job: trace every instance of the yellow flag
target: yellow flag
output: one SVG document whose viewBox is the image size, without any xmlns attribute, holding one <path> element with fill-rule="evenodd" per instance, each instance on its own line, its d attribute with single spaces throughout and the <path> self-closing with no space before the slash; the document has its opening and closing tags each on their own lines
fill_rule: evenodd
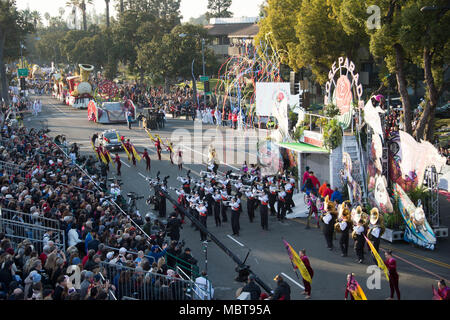
<svg viewBox="0 0 450 320">
<path fill-rule="evenodd" d="M 364 236 L 373 254 L 377 261 L 378 265 L 379 268 L 383 270 L 388 281 L 389 281 L 389 275 L 388 270 L 384 262 L 371 242 L 366 236 Z"/>
<path fill-rule="evenodd" d="M 350 290 L 350 291 L 352 295 L 355 300 L 367 300 L 367 298 L 360 285 L 358 283 L 356 289 L 357 290 Z"/>
<path fill-rule="evenodd" d="M 161 144 L 164 144 L 162 140 L 158 134 L 155 134 L 155 135 Z"/>
<path fill-rule="evenodd" d="M 100 152 L 99 151 L 100 157 L 103 163 L 107 164 L 107 161 L 104 156 L 102 152 Z"/>
<path fill-rule="evenodd" d="M 149 129 L 145 129 L 145 130 L 149 136 L 151 140 L 154 140 L 153 136 L 151 134 L 148 130 Z"/>
<path fill-rule="evenodd" d="M 299 256 L 289 243 L 287 241 L 283 240 L 288 253 L 291 260 L 297 267 L 301 274 L 303 279 L 308 282 L 311 283 L 312 281 L 311 277 L 306 267 L 303 262 Z"/>
<path fill-rule="evenodd" d="M 91 140 L 91 143 L 93 150 L 96 155 L 97 159 L 100 160 L 97 152 L 96 151 L 94 144 L 93 144 Z"/>
<path fill-rule="evenodd" d="M 173 151 L 172 144 L 170 143 L 168 139 L 166 139 L 167 145 L 169 148 L 172 153 Z"/>
<path fill-rule="evenodd" d="M 134 146 L 132 146 L 132 151 L 134 156 L 139 162 L 141 161 L 141 157 L 139 155 L 136 151 Z"/>
<path fill-rule="evenodd" d="M 112 160 L 110 153 L 107 151 L 107 155 L 109 159 L 109 160 L 112 164 L 114 168 L 115 166 L 115 165 L 113 161 Z"/>
<path fill-rule="evenodd" d="M 116 130 L 116 133 L 118 141 L 120 141 L 120 142 L 128 157 L 129 162 L 131 157 L 127 149 L 120 138 L 118 133 Z"/>
</svg>

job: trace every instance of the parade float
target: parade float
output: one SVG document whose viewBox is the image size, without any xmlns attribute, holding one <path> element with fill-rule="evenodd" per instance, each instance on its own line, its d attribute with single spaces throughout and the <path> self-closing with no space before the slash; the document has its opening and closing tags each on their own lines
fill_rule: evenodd
<svg viewBox="0 0 450 320">
<path fill-rule="evenodd" d="M 325 88 L 324 109 L 319 115 L 300 109 L 295 126 L 288 125 L 288 114 L 293 105 L 288 87 L 283 87 L 283 83 L 256 83 L 256 113 L 271 115 L 277 119 L 278 126 L 259 147 L 263 161 L 267 164 L 267 168 L 280 168 L 275 165 L 285 149 L 297 154 L 293 161 L 298 163 L 298 172 L 304 172 L 306 165 L 313 169 L 320 181 L 327 181 L 333 190 L 336 186 L 343 191 L 353 209 L 361 207 L 366 213 L 376 209 L 386 226 L 386 231 L 381 237 L 390 242 L 401 240 L 426 249 L 435 250 L 438 238 L 448 237 L 448 227 L 441 225 L 438 193 L 439 173 L 447 161 L 432 144 L 425 141 L 418 142 L 409 134 L 389 125 L 387 121 L 390 109 L 382 95 L 370 96 L 366 103 L 363 94 L 363 88 L 354 63 L 347 58 L 341 56 L 331 67 Z"/>
<path fill-rule="evenodd" d="M 78 109 L 87 108 L 90 100 L 93 98 L 93 90 L 91 84 L 88 82 L 90 73 L 94 70 L 94 66 L 87 64 L 79 64 L 80 71 L 80 75 L 70 76 L 66 78 L 67 86 L 68 84 L 69 93 L 66 98 L 66 104 Z"/>
<path fill-rule="evenodd" d="M 89 101 L 88 108 L 88 120 L 91 121 L 103 124 L 116 123 L 127 123 L 127 112 L 131 112 L 131 116 L 133 123 L 136 119 L 136 108 L 132 100 L 125 98 L 121 99 L 118 97 L 119 91 L 115 82 L 108 80 L 103 80 L 98 86 L 95 93 L 95 98 Z"/>
</svg>

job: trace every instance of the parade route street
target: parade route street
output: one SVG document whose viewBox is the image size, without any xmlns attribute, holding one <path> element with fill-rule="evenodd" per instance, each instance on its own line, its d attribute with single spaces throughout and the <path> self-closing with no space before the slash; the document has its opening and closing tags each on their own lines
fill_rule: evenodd
<svg viewBox="0 0 450 320">
<path fill-rule="evenodd" d="M 371 274 L 367 273 L 368 268 L 373 262 L 366 247 L 364 264 L 357 264 L 352 240 L 350 240 L 349 257 L 341 257 L 338 240 L 334 240 L 334 251 L 327 250 L 323 233 L 314 227 L 305 230 L 305 219 L 297 219 L 280 222 L 275 217 L 269 216 L 269 231 L 263 231 L 260 225 L 259 209 L 256 213 L 256 220 L 251 224 L 247 216 L 246 200 L 243 199 L 243 211 L 240 216 L 241 236 L 232 236 L 231 223 L 223 223 L 221 227 L 216 227 L 212 216 L 207 218 L 208 229 L 226 246 L 243 261 L 249 251 L 247 263 L 255 274 L 274 290 L 277 285 L 273 278 L 278 274 L 282 274 L 291 288 L 291 299 L 302 300 L 303 282 L 299 273 L 295 274 L 283 244 L 282 238 L 286 239 L 297 251 L 304 248 L 314 270 L 311 300 L 343 300 L 347 274 L 353 272 L 369 300 L 383 300 L 390 295 L 389 284 L 381 271 L 381 288 L 372 290 L 367 287 L 367 280 Z M 162 161 L 158 160 L 153 143 L 145 131 L 135 123 L 130 131 L 126 124 L 114 125 L 102 125 L 87 121 L 87 111 L 74 109 L 49 96 L 40 96 L 43 102 L 42 113 L 37 117 L 29 116 L 24 122 L 26 126 L 39 128 L 46 122 L 50 130 L 49 135 L 53 137 L 64 133 L 69 143 L 78 143 L 82 153 L 92 154 L 90 139 L 94 133 L 109 129 L 116 129 L 136 146 L 139 152 L 143 152 L 143 148 L 148 148 L 151 159 L 151 170 L 150 174 L 145 171 L 145 162 L 141 161 L 136 167 L 129 163 L 124 152 L 119 153 L 123 162 L 122 171 L 123 193 L 133 191 L 146 198 L 138 202 L 139 211 L 144 215 L 151 209 L 144 203 L 150 192 L 145 176 L 154 177 L 159 170 L 161 178 L 169 175 L 169 187 L 180 187 L 177 175 L 185 176 L 190 168 L 193 179 L 199 179 L 199 173 L 206 168 L 207 151 L 211 141 L 217 150 L 226 148 L 226 152 L 218 152 L 221 172 L 240 168 L 243 162 L 239 161 L 244 154 L 248 164 L 255 163 L 256 159 L 255 148 L 257 142 L 256 131 L 245 132 L 246 139 L 238 139 L 244 133 L 221 127 L 205 126 L 201 140 L 194 135 L 194 122 L 190 120 L 168 118 L 165 129 L 151 132 L 159 134 L 165 143 L 167 138 L 172 139 L 174 131 L 183 132 L 187 136 L 195 136 L 191 144 L 184 143 L 183 156 L 200 157 L 199 164 L 184 164 L 182 174 L 178 173 L 177 166 L 171 164 L 165 147 Z M 392 244 L 385 241 L 381 241 L 381 248 L 391 248 L 397 257 L 397 269 L 400 276 L 399 284 L 403 300 L 430 300 L 432 296 L 431 285 L 435 286 L 439 276 L 450 281 L 450 246 L 447 239 L 439 240 L 435 250 L 429 251 L 414 247 L 402 241 Z M 215 298 L 235 300 L 235 291 L 244 284 L 234 281 L 236 264 L 213 242 L 209 242 L 207 249 L 208 261 L 207 265 L 208 275 L 215 289 Z M 181 237 L 191 249 L 201 269 L 205 269 L 205 259 L 199 232 L 190 226 L 190 221 L 186 221 L 181 232 Z M 442 220 L 449 225 L 450 204 L 442 197 L 441 204 Z M 172 205 L 167 201 L 167 214 L 172 213 Z M 108 177 L 115 177 L 115 170 L 112 166 Z M 382 249 L 380 254 L 384 259 L 384 253 Z"/>
</svg>

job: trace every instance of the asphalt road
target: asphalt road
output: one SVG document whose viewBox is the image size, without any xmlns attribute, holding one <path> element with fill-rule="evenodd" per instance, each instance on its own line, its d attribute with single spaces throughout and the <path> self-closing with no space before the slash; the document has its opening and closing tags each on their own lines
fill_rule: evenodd
<svg viewBox="0 0 450 320">
<path fill-rule="evenodd" d="M 249 164 L 255 162 L 258 131 L 243 132 L 211 126 L 200 127 L 191 120 L 169 118 L 165 128 L 152 134 L 158 133 L 165 142 L 167 137 L 183 149 L 184 169 L 182 174 L 178 172 L 177 166 L 170 163 L 168 153 L 164 151 L 162 160 L 158 161 L 155 149 L 146 132 L 135 124 L 130 131 L 125 124 L 115 125 L 100 125 L 87 121 L 87 110 L 77 110 L 62 104 L 54 98 L 41 96 L 44 105 L 42 113 L 37 117 L 30 117 L 25 120 L 25 125 L 39 127 L 46 121 L 53 137 L 59 134 L 65 134 L 69 142 L 77 142 L 81 147 L 82 152 L 91 153 L 90 138 L 93 134 L 111 128 L 117 129 L 141 151 L 146 147 L 149 151 L 152 160 L 150 174 L 146 172 L 144 160 L 134 168 L 127 160 L 124 152 L 120 153 L 123 162 L 121 178 L 126 192 L 133 191 L 140 195 L 148 196 L 150 192 L 145 177 L 154 177 L 157 171 L 161 171 L 161 178 L 170 174 L 169 187 L 179 187 L 179 183 L 176 179 L 178 175 L 185 175 L 188 169 L 192 170 L 191 176 L 196 179 L 201 170 L 207 170 L 204 164 L 207 160 L 208 148 L 211 143 L 215 146 L 221 163 L 219 170 L 223 172 L 240 168 L 244 160 Z M 243 261 L 250 250 L 247 262 L 253 271 L 268 285 L 274 289 L 276 285 L 274 278 L 277 274 L 282 274 L 291 287 L 292 299 L 302 300 L 303 284 L 294 271 L 282 242 L 283 237 L 297 250 L 305 248 L 315 273 L 312 284 L 312 300 L 343 300 L 346 283 L 346 274 L 353 272 L 369 300 L 383 300 L 390 295 L 389 285 L 382 273 L 379 288 L 369 289 L 366 283 L 372 273 L 368 274 L 368 269 L 373 263 L 366 248 L 366 260 L 364 264 L 355 263 L 356 256 L 353 250 L 353 241 L 350 240 L 349 257 L 343 258 L 340 254 L 338 240 L 334 241 L 335 249 L 331 252 L 326 249 L 326 243 L 321 231 L 315 228 L 305 229 L 304 219 L 297 219 L 280 222 L 274 217 L 269 217 L 269 230 L 264 232 L 260 226 L 259 212 L 256 212 L 256 221 L 250 223 L 244 206 L 240 221 L 241 229 L 239 237 L 232 235 L 230 222 L 224 224 L 220 227 L 216 227 L 212 217 L 208 217 L 208 229 L 223 243 Z M 400 288 L 403 300 L 430 300 L 432 296 L 431 287 L 440 278 L 450 280 L 450 243 L 446 240 L 439 240 L 435 251 L 427 251 L 412 246 L 402 241 L 392 244 L 383 240 L 380 248 L 391 248 L 397 257 L 397 266 L 400 277 Z M 234 261 L 213 242 L 209 242 L 207 250 L 207 267 L 198 230 L 194 230 L 187 221 L 181 232 L 181 239 L 185 239 L 202 269 L 207 268 L 209 277 L 215 289 L 216 299 L 234 299 L 236 290 L 243 284 L 235 281 L 236 274 Z M 441 211 L 443 220 L 449 225 L 450 204 L 442 196 Z M 142 200 L 138 204 L 141 213 L 146 213 L 151 210 Z M 168 214 L 172 206 L 168 203 Z M 111 168 L 110 178 L 115 170 Z M 262 140 L 266 133 L 261 133 Z"/>
</svg>

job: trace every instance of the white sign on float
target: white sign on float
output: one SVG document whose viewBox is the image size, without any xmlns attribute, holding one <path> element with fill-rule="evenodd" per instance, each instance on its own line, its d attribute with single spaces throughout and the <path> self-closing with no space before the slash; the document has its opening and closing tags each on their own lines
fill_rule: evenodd
<svg viewBox="0 0 450 320">
<path fill-rule="evenodd" d="M 299 95 L 290 95 L 290 83 L 284 82 L 275 83 L 273 82 L 256 82 L 256 114 L 259 116 L 275 116 L 276 106 L 278 104 L 281 97 L 280 93 L 284 94 L 284 97 L 288 98 L 287 102 L 291 108 L 299 103 Z"/>
</svg>

